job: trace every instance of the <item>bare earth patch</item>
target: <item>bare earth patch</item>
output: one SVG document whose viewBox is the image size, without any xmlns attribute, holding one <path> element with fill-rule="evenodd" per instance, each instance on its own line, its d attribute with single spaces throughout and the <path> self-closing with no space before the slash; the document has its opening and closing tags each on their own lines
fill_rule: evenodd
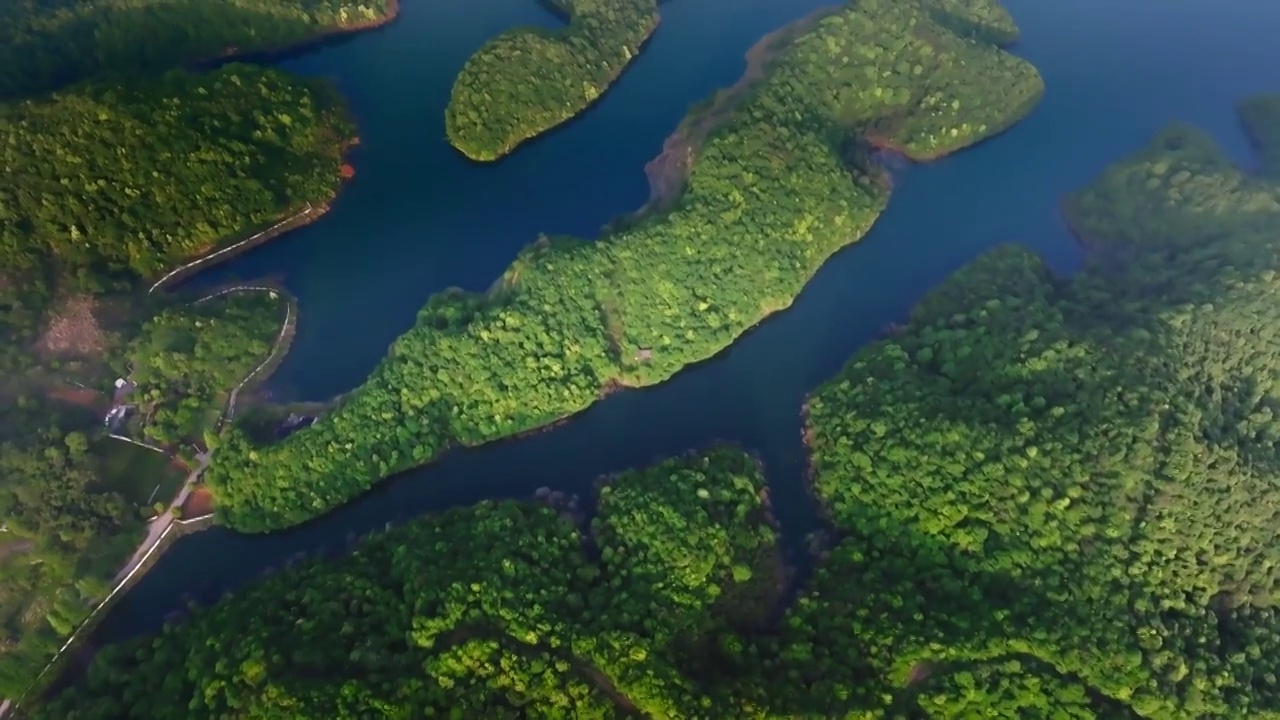
<svg viewBox="0 0 1280 720">
<path fill-rule="evenodd" d="M 32 540 L 15 540 L 8 542 L 0 542 L 0 563 L 2 563 L 11 556 L 28 552 L 35 546 Z"/>
<path fill-rule="evenodd" d="M 929 677 L 933 668 L 933 664 L 928 661 L 919 661 L 911 667 L 907 681 L 907 686 L 911 687 L 923 682 Z"/>
<path fill-rule="evenodd" d="M 44 332 L 37 342 L 37 350 L 44 356 L 72 356 L 89 357 L 102 354 L 106 346 L 106 337 L 94 315 L 95 301 L 90 295 L 80 294 L 67 297 L 53 314 Z"/>
<path fill-rule="evenodd" d="M 56 385 L 47 389 L 47 395 L 51 398 L 66 403 L 84 407 L 100 412 L 110 406 L 110 400 L 104 393 L 86 388 L 82 388 L 65 385 Z"/>
<path fill-rule="evenodd" d="M 209 488 L 202 485 L 195 488 L 188 496 L 181 509 L 182 517 L 187 519 L 201 517 L 212 512 L 214 508 L 213 495 Z"/>
</svg>

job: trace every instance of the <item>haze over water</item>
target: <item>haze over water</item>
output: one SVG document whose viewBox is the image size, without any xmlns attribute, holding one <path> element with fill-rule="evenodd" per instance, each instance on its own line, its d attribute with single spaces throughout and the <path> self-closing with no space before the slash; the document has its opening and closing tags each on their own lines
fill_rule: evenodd
<svg viewBox="0 0 1280 720">
<path fill-rule="evenodd" d="M 1045 77 L 1048 93 L 1039 108 L 1005 135 L 937 163 L 898 172 L 891 206 L 866 238 L 829 261 L 791 308 L 749 333 L 724 354 L 652 389 L 615 394 L 552 432 L 449 454 L 440 461 L 390 480 L 358 501 L 299 529 L 267 536 L 240 536 L 219 528 L 179 540 L 113 610 L 96 635 L 103 642 L 154 629 L 189 596 L 207 603 L 299 551 L 342 550 L 348 537 L 429 511 L 492 497 L 525 497 L 541 486 L 584 492 L 598 476 L 720 440 L 734 441 L 762 456 L 789 549 L 795 553 L 818 523 L 803 490 L 804 459 L 798 412 L 805 396 L 947 274 L 993 245 L 1014 241 L 1030 247 L 1063 273 L 1078 267 L 1080 255 L 1058 215 L 1058 201 L 1176 119 L 1210 131 L 1235 159 L 1252 163 L 1232 105 L 1251 92 L 1280 91 L 1280 4 L 1258 0 L 1005 0 L 1024 32 L 1015 52 L 1033 62 Z M 433 293 L 450 286 L 483 291 L 539 232 L 594 236 L 602 224 L 643 204 L 648 192 L 643 170 L 690 104 L 735 81 L 743 67 L 743 54 L 761 35 L 830 2 L 815 0 L 672 0 L 662 5 L 663 22 L 645 52 L 589 113 L 494 165 L 472 165 L 444 140 L 443 112 L 454 77 L 470 53 L 491 36 L 514 25 L 557 23 L 535 0 L 471 0 L 466 4 L 405 0 L 400 20 L 379 32 L 358 36 L 282 64 L 291 71 L 333 78 L 348 97 L 363 139 L 352 160 L 358 174 L 322 220 L 193 279 L 203 287 L 236 278 L 277 277 L 299 296 L 302 316 L 291 353 L 269 385 L 278 399 L 325 399 L 359 384 Z"/>
</svg>

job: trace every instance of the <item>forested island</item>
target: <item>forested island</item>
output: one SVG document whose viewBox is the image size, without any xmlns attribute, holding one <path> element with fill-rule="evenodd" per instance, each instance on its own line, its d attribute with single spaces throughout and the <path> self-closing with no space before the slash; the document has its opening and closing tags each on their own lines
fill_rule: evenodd
<svg viewBox="0 0 1280 720">
<path fill-rule="evenodd" d="M 170 504 L 190 469 L 178 458 L 214 428 L 235 391 L 278 343 L 283 299 L 262 292 L 237 294 L 190 306 L 185 298 L 145 290 L 165 271 L 311 207 L 305 218 L 317 216 L 339 187 L 343 151 L 356 137 L 342 100 L 328 83 L 235 63 L 202 74 L 172 69 L 178 63 L 235 49 L 265 49 L 364 23 L 359 6 L 331 3 L 27 2 L 0 4 L 0 187 L 0 425 L 0 698 L 19 698 L 67 637 L 102 599 L 145 534 L 145 522 Z"/>
<path fill-rule="evenodd" d="M 220 520 L 242 531 L 260 531 L 295 525 L 350 499 L 389 474 L 428 462 L 452 444 L 474 445 L 549 424 L 581 410 L 614 388 L 658 384 L 689 364 L 711 357 L 764 317 L 789 305 L 828 256 L 864 236 L 888 200 L 889 186 L 871 155 L 876 146 L 892 147 L 914 158 L 937 157 L 996 134 L 1026 114 L 1042 95 L 1042 81 L 1033 67 L 986 40 L 1014 37 L 1010 19 L 990 2 L 864 0 L 827 15 L 783 48 L 699 147 L 683 194 L 669 212 L 649 216 L 595 242 L 544 236 L 526 250 L 486 295 L 450 291 L 434 296 L 364 385 L 320 421 L 276 444 L 259 446 L 234 427 L 222 437 L 207 478 L 217 497 Z"/>
<path fill-rule="evenodd" d="M 88 3 L 77 0 L 7 0 L 0 4 L 0 98 L 37 92 L 93 76 L 160 72 L 185 63 L 247 53 L 280 50 L 327 35 L 372 27 L 390 21 L 397 11 L 397 0 L 237 0 L 233 2 L 207 2 L 203 0 L 98 0 Z"/>
<path fill-rule="evenodd" d="M 494 37 L 469 58 L 456 79 L 445 114 L 447 136 L 452 145 L 472 160 L 491 161 L 505 156 L 522 143 L 576 116 L 603 94 L 641 50 L 659 23 L 657 0 L 541 0 L 565 16 L 569 26 L 555 33 L 538 28 L 518 28 Z"/>
<path fill-rule="evenodd" d="M 36 712 L 49 720 L 312 717 L 855 718 L 1280 718 L 1278 571 L 1270 545 L 1277 529 L 1280 422 L 1275 310 L 1280 300 L 1280 188 L 1271 159 L 1253 176 L 1232 165 L 1205 134 L 1175 125 L 1065 201 L 1067 218 L 1091 249 L 1085 270 L 1070 279 L 1054 278 L 1038 258 L 1014 246 L 988 252 L 927 294 L 896 334 L 860 351 L 807 401 L 804 420 L 814 498 L 824 508 L 834 542 L 819 552 L 817 572 L 786 607 L 762 469 L 738 449 L 714 448 L 602 480 L 593 519 L 567 514 L 537 502 L 489 502 L 417 520 L 362 540 L 342 560 L 304 560 L 144 638 L 103 650 L 80 682 Z M 1243 115 L 1264 158 L 1273 156 L 1280 105 L 1259 99 Z"/>
</svg>

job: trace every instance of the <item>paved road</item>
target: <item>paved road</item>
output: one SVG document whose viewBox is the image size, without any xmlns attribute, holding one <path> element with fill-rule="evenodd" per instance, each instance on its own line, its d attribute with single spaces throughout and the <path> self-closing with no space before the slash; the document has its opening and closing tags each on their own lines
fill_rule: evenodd
<svg viewBox="0 0 1280 720">
<path fill-rule="evenodd" d="M 133 572 L 159 540 L 175 518 L 175 509 L 180 508 L 190 493 L 192 488 L 208 466 L 210 459 L 210 452 L 197 454 L 198 465 L 188 476 L 182 488 L 165 512 L 155 518 L 150 524 L 147 537 L 137 549 L 126 565 L 122 568 L 113 581 L 113 585 L 118 585 Z"/>
</svg>

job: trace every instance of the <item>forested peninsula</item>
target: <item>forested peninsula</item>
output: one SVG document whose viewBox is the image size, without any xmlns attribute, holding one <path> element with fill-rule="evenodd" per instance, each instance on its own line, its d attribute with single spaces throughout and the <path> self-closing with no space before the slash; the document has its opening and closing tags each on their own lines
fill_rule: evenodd
<svg viewBox="0 0 1280 720">
<path fill-rule="evenodd" d="M 392 19 L 398 8 L 396 0 L 239 0 L 212 3 L 205 0 L 99 0 L 89 3 L 76 0 L 7 0 L 0 4 L 0 98 L 37 92 L 93 76 L 108 74 L 132 75 L 159 72 L 187 63 L 244 53 L 281 50 L 328 35 L 376 26 Z"/>
<path fill-rule="evenodd" d="M 304 560 L 146 637 L 101 651 L 83 680 L 36 713 L 51 720 L 313 717 L 852 718 L 1280 718 L 1280 624 L 1275 550 L 1280 395 L 1275 307 L 1280 306 L 1280 183 L 1236 169 L 1203 133 L 1176 125 L 1066 200 L 1067 219 L 1090 246 L 1086 269 L 1069 280 L 1053 277 L 1039 259 L 1014 246 L 991 250 L 929 293 L 895 335 L 865 348 L 810 398 L 804 411 L 813 493 L 831 525 L 833 543 L 819 553 L 817 571 L 779 616 L 769 611 L 785 599 L 762 471 L 748 455 L 717 447 L 601 481 L 597 513 L 589 522 L 535 502 L 490 502 L 417 520 L 362 540 L 342 560 Z M 1269 152 L 1280 115 L 1259 103 L 1245 120 Z"/>
<path fill-rule="evenodd" d="M 434 296 L 363 386 L 319 422 L 276 444 L 260 446 L 235 427 L 223 436 L 208 475 L 223 521 L 240 530 L 259 531 L 295 525 L 350 499 L 384 476 L 430 461 L 452 444 L 474 445 L 545 425 L 581 410 L 612 388 L 658 384 L 689 364 L 709 358 L 767 315 L 789 305 L 809 278 L 832 253 L 862 237 L 887 202 L 889 186 L 871 155 L 877 143 L 918 158 L 937 157 L 998 133 L 1029 111 L 1043 93 L 1042 81 L 1032 66 L 986 41 L 988 36 L 1013 37 L 1008 16 L 987 2 L 865 0 L 832 13 L 777 53 L 764 76 L 722 117 L 698 151 L 684 192 L 673 208 L 595 241 L 546 236 L 525 250 L 489 293 L 479 295 L 450 291 Z"/>
<path fill-rule="evenodd" d="M 328 83 L 235 63 L 201 74 L 171 69 L 177 63 L 234 49 L 262 49 L 359 24 L 358 6 L 331 3 L 47 2 L 0 2 L 0 193 L 0 434 L 0 697 L 18 699 L 70 634 L 109 591 L 146 533 L 146 521 L 166 509 L 190 471 L 182 459 L 217 424 L 246 376 L 268 362 L 281 337 L 282 299 L 265 292 L 236 293 L 194 306 L 147 287 L 166 270 L 309 208 L 316 217 L 339 187 L 343 151 L 355 138 L 341 99 Z"/>
<path fill-rule="evenodd" d="M 523 142 L 561 124 L 583 111 L 607 90 L 639 52 L 660 22 L 656 0 L 541 0 L 568 18 L 568 27 L 554 33 L 538 28 L 518 28 L 494 37 L 469 58 L 456 79 L 445 114 L 447 137 L 453 146 L 473 161 L 493 161 L 506 155 Z"/>
</svg>

